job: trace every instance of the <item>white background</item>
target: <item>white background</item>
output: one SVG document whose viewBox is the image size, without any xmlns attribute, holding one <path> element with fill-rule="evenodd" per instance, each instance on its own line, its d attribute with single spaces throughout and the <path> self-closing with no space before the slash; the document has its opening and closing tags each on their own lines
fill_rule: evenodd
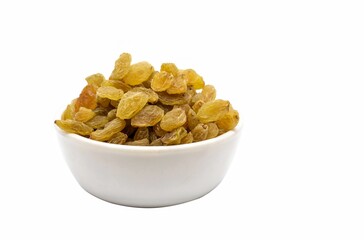
<svg viewBox="0 0 364 240">
<path fill-rule="evenodd" d="M 299 239 L 364 239 L 364 13 L 363 1 L 258 1 L 98 1 L 0 1 L 0 56 L 1 100 L 0 121 L 1 125 L 0 178 L 0 239 Z M 78 95 L 88 75 L 99 72 L 108 76 L 118 55 L 123 52 L 130 52 L 135 62 L 146 60 L 158 67 L 161 62 L 174 62 L 181 68 L 193 68 L 218 89 L 218 97 L 229 99 L 245 118 L 244 129 L 238 152 L 226 177 L 219 187 L 201 199 L 177 206 L 157 209 L 137 209 L 110 204 L 93 197 L 81 189 L 66 166 L 57 144 L 53 123 L 68 102 Z"/>
</svg>

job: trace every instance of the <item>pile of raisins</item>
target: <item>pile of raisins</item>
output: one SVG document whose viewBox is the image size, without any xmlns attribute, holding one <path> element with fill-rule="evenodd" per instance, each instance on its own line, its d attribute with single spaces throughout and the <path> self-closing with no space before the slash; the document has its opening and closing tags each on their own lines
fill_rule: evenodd
<svg viewBox="0 0 364 240">
<path fill-rule="evenodd" d="M 228 101 L 216 99 L 216 89 L 211 85 L 205 85 L 203 78 L 192 69 L 180 70 L 172 63 L 163 63 L 159 71 L 155 71 L 152 65 L 146 61 L 131 64 L 131 54 L 124 53 L 116 60 L 114 69 L 107 81 L 101 73 L 94 74 L 86 78 L 87 84 L 83 89 L 78 98 L 74 99 L 67 107 L 63 113 L 61 119 L 55 121 L 58 127 L 69 133 L 74 133 L 94 140 L 116 144 L 148 146 L 155 146 L 185 144 L 213 138 L 235 128 L 239 120 L 239 114 Z"/>
</svg>

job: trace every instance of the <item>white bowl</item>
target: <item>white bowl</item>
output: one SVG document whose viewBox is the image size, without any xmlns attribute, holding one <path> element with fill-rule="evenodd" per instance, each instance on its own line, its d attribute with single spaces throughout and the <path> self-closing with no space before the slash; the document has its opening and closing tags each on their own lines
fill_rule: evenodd
<svg viewBox="0 0 364 240">
<path fill-rule="evenodd" d="M 227 171 L 236 151 L 241 130 L 241 126 L 216 138 L 200 142 L 182 145 L 170 146 L 126 146 L 100 142 L 92 140 L 73 134 L 66 133 L 56 126 L 59 142 L 65 158 L 72 173 L 82 188 L 91 194 L 101 199 L 112 203 L 136 207 L 163 207 L 182 203 L 196 199 L 206 194 L 212 190 L 221 182 Z"/>
</svg>

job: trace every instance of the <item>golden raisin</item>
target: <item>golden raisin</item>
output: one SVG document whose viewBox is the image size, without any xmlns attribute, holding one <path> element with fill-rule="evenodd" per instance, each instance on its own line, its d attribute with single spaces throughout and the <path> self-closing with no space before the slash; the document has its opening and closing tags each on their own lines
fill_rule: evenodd
<svg viewBox="0 0 364 240">
<path fill-rule="evenodd" d="M 197 116 L 200 122 L 204 123 L 213 122 L 218 120 L 224 116 L 229 110 L 230 105 L 229 101 L 221 100 L 214 100 L 203 104 L 197 113 Z"/>
<path fill-rule="evenodd" d="M 79 110 L 75 115 L 75 117 L 74 117 L 76 121 L 85 122 L 86 122 L 94 117 L 96 114 L 90 109 L 82 107 L 81 106 Z"/>
<path fill-rule="evenodd" d="M 186 115 L 184 110 L 180 108 L 175 108 L 177 109 L 173 109 L 165 114 L 162 119 L 160 123 L 160 127 L 164 130 L 169 132 L 179 127 L 184 125 L 186 123 L 187 119 Z"/>
<path fill-rule="evenodd" d="M 87 125 L 93 128 L 94 129 L 98 129 L 104 127 L 109 121 L 107 117 L 105 116 L 99 115 L 97 115 L 91 119 L 90 120 L 86 122 L 86 126 Z"/>
<path fill-rule="evenodd" d="M 183 74 L 181 74 L 174 78 L 174 79 L 172 82 L 171 86 L 167 89 L 167 93 L 170 94 L 181 94 L 186 92 L 187 90 L 187 79 L 185 75 Z"/>
<path fill-rule="evenodd" d="M 86 136 L 91 134 L 93 130 L 94 129 L 81 122 L 69 119 L 65 120 L 56 120 L 55 123 L 58 127 L 65 131 L 69 133 L 73 133 L 78 134 L 82 136 Z"/>
<path fill-rule="evenodd" d="M 106 141 L 111 139 L 113 135 L 121 131 L 125 126 L 125 121 L 118 118 L 115 118 L 115 119 L 107 123 L 103 129 L 97 130 L 91 133 L 90 138 L 94 140 L 101 141 Z"/>
<path fill-rule="evenodd" d="M 114 80 L 121 80 L 126 76 L 130 69 L 131 59 L 132 61 L 131 55 L 128 53 L 122 53 L 119 57 L 115 62 L 114 70 L 109 78 L 109 79 Z"/>
<path fill-rule="evenodd" d="M 131 125 L 135 127 L 144 127 L 153 126 L 160 122 L 163 116 L 164 116 L 164 110 L 155 105 L 147 105 L 131 119 Z"/>
<path fill-rule="evenodd" d="M 208 126 L 205 124 L 199 123 L 191 132 L 193 136 L 194 142 L 196 142 L 206 140 L 208 133 Z"/>
<path fill-rule="evenodd" d="M 196 73 L 193 69 L 188 69 L 180 71 L 180 74 L 185 74 L 187 78 L 187 85 L 190 86 L 191 86 L 195 89 L 201 89 L 203 88 L 205 84 L 202 77 Z"/>
<path fill-rule="evenodd" d="M 217 126 L 225 131 L 229 131 L 235 128 L 237 125 L 239 121 L 239 115 L 238 111 L 234 110 L 230 110 L 230 111 L 218 120 L 216 122 Z"/>
<path fill-rule="evenodd" d="M 98 86 L 100 86 L 101 85 L 104 80 L 105 82 L 105 77 L 101 74 L 100 73 L 96 73 L 96 74 L 91 75 L 87 77 L 86 78 L 87 83 L 90 85 L 94 84 Z"/>
<path fill-rule="evenodd" d="M 97 96 L 102 97 L 100 98 L 105 98 L 116 101 L 116 100 L 120 100 L 120 99 L 123 95 L 124 94 L 123 90 L 115 88 L 116 87 L 108 86 L 102 86 L 97 89 Z"/>
<path fill-rule="evenodd" d="M 171 74 L 175 77 L 177 77 L 178 73 L 179 70 L 178 70 L 177 66 L 173 63 L 163 63 L 161 66 L 160 70 L 161 72 L 163 71 L 167 72 Z"/>
<path fill-rule="evenodd" d="M 125 135 L 127 134 L 120 132 L 116 132 L 118 133 L 114 134 L 108 142 L 108 143 L 119 144 L 123 144 L 127 141 L 128 137 L 128 135 Z"/>
<path fill-rule="evenodd" d="M 140 140 L 145 138 L 149 139 L 149 129 L 146 127 L 141 127 L 139 128 L 138 128 L 134 135 L 134 140 Z"/>
<path fill-rule="evenodd" d="M 161 140 L 164 144 L 169 145 L 173 145 L 180 144 L 182 139 L 187 135 L 187 132 L 185 128 L 184 127 L 180 127 L 178 128 L 173 130 L 173 131 L 166 134 L 161 138 Z"/>
<path fill-rule="evenodd" d="M 131 92 L 129 91 L 121 98 L 118 106 L 116 115 L 121 119 L 130 119 L 134 116 L 145 106 L 149 99 L 148 95 L 142 92 Z"/>
<path fill-rule="evenodd" d="M 136 64 L 131 65 L 128 73 L 123 79 L 124 82 L 132 86 L 138 85 L 142 83 L 147 80 L 148 80 L 149 76 L 154 72 L 154 70 L 153 66 L 149 63 L 144 61 L 145 62 L 134 63 Z"/>
<path fill-rule="evenodd" d="M 154 91 L 159 92 L 165 91 L 169 88 L 170 88 L 174 79 L 173 75 L 167 72 L 163 71 L 155 73 L 151 81 L 151 87 Z"/>
</svg>

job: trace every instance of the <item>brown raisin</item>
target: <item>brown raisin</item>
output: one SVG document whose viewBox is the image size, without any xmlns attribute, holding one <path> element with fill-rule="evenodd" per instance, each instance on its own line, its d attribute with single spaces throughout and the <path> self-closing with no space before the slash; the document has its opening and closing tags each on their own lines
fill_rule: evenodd
<svg viewBox="0 0 364 240">
<path fill-rule="evenodd" d="M 76 112 L 78 111 L 80 107 L 83 107 L 88 108 L 93 110 L 94 109 L 97 107 L 97 102 L 96 93 L 97 89 L 96 85 L 92 84 L 93 85 L 88 85 L 84 87 L 75 104 L 75 108 Z"/>
</svg>

